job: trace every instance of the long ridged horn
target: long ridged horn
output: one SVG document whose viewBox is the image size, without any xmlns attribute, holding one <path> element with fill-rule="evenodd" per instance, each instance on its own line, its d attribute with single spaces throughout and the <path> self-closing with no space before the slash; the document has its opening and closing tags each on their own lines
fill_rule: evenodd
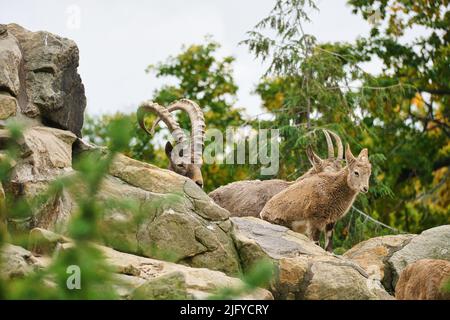
<svg viewBox="0 0 450 320">
<path fill-rule="evenodd" d="M 340 137 L 335 133 L 333 131 L 327 130 L 333 137 L 335 140 L 337 147 L 338 151 L 337 152 L 337 159 L 342 160 L 343 160 L 344 150 L 342 142 Z"/>
<path fill-rule="evenodd" d="M 194 102 L 188 99 L 182 99 L 172 103 L 167 109 L 169 113 L 174 111 L 179 110 L 185 111 L 188 115 L 191 123 L 191 141 L 192 159 L 194 163 L 201 164 L 202 162 L 202 155 L 204 143 L 205 126 L 205 122 L 203 113 L 200 107 Z M 160 119 L 157 119 L 153 125 L 152 129 L 153 131 Z"/>
<path fill-rule="evenodd" d="M 168 110 L 158 104 L 151 101 L 144 101 L 139 107 L 137 111 L 137 116 L 138 122 L 141 128 L 149 134 L 152 135 L 154 130 L 148 130 L 145 125 L 144 120 L 145 116 L 150 113 L 155 113 L 158 117 L 158 119 L 162 120 L 167 126 L 169 130 L 174 138 L 177 144 L 184 144 L 187 142 L 187 138 L 177 122 L 174 119 Z"/>
<path fill-rule="evenodd" d="M 330 159 L 334 158 L 334 146 L 331 138 L 328 132 L 328 130 L 324 129 L 322 129 L 323 132 L 325 136 L 327 144 L 328 150 L 328 158 Z"/>
</svg>

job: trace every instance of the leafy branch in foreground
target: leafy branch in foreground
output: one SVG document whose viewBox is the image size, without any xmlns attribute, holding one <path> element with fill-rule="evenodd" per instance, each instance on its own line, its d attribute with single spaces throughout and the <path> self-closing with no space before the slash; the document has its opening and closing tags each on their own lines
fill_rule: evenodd
<svg viewBox="0 0 450 320">
<path fill-rule="evenodd" d="M 15 279 L 8 281 L 0 280 L 0 296 L 11 299 L 110 299 L 118 297 L 113 287 L 112 270 L 105 264 L 103 256 L 92 242 L 100 238 L 98 227 L 99 220 L 108 208 L 99 204 L 97 196 L 104 178 L 116 154 L 128 146 L 131 136 L 130 124 L 122 119 L 109 124 L 108 133 L 111 143 L 109 151 L 105 153 L 95 150 L 82 155 L 74 166 L 76 173 L 52 182 L 44 192 L 29 200 L 26 207 L 33 212 L 37 212 L 44 203 L 61 192 L 62 189 L 75 189 L 79 192 L 74 192 L 77 210 L 72 217 L 68 226 L 68 235 L 73 239 L 73 245 L 59 249 L 49 266 L 31 273 L 20 279 Z M 68 285 L 68 271 L 71 266 L 77 267 L 81 272 L 81 287 L 77 290 L 72 290 Z M 14 211 L 17 204 L 12 201 L 3 208 L 2 213 L 8 216 Z M 3 170 L 2 177 L 7 176 L 8 170 Z M 10 232 L 13 242 L 17 234 Z M 10 147 L 6 153 L 13 153 L 14 148 Z M 1 168 L 5 166 L 3 160 Z M 129 208 L 134 207 L 128 203 Z M 3 232 L 1 239 L 5 238 Z"/>
</svg>

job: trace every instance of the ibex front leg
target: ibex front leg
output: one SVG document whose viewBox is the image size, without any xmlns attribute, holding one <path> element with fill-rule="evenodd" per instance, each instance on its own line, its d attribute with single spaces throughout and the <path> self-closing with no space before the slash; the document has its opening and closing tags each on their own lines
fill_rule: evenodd
<svg viewBox="0 0 450 320">
<path fill-rule="evenodd" d="M 325 250 L 329 252 L 333 252 L 333 235 L 334 227 L 335 223 L 330 223 L 326 225 L 325 230 Z"/>
<path fill-rule="evenodd" d="M 320 229 L 316 228 L 312 228 L 310 235 L 311 234 L 312 241 L 313 240 L 316 245 L 320 246 L 320 236 L 321 232 Z"/>
</svg>

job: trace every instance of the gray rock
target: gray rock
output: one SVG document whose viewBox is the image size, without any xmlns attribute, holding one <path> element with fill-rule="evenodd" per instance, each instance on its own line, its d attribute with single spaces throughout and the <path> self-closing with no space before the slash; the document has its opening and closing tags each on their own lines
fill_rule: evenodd
<svg viewBox="0 0 450 320">
<path fill-rule="evenodd" d="M 16 196 L 23 194 L 31 196 L 35 195 L 46 188 L 48 183 L 65 174 L 72 172 L 72 145 L 76 138 L 72 132 L 47 127 L 37 126 L 26 129 L 23 133 L 23 138 L 20 142 L 21 154 L 11 174 L 10 180 L 8 184 L 8 190 Z"/>
<path fill-rule="evenodd" d="M 149 280 L 144 283 L 134 290 L 131 295 L 131 300 L 178 300 L 193 299 L 189 294 L 188 295 L 186 282 L 183 273 L 179 272 L 174 272 L 155 278 Z"/>
<path fill-rule="evenodd" d="M 363 268 L 368 275 L 372 278 L 382 282 L 383 285 L 389 292 L 394 293 L 394 289 L 392 286 L 392 269 L 388 261 L 393 254 L 408 244 L 416 235 L 410 234 L 401 234 L 397 235 L 391 235 L 372 238 L 362 242 L 345 252 L 343 256 L 353 261 Z"/>
<path fill-rule="evenodd" d="M 0 92 L 0 120 L 3 120 L 15 115 L 17 110 L 17 100 L 13 97 L 6 94 L 1 94 Z"/>
<path fill-rule="evenodd" d="M 234 275 L 241 271 L 239 258 L 234 244 L 231 225 L 228 219 L 228 212 L 218 206 L 199 188 L 188 179 L 172 172 L 121 155 L 117 155 L 97 194 L 98 199 L 102 207 L 108 208 L 100 221 L 99 226 L 104 243 L 116 249 L 155 258 L 167 260 L 195 267 L 205 267 Z M 5 187 L 13 195 L 20 197 L 33 197 L 46 190 L 50 183 L 59 178 L 76 176 L 77 172 L 72 167 L 72 146 L 77 137 L 69 131 L 45 127 L 33 127 L 25 130 L 22 146 L 22 155 L 12 172 L 11 179 Z M 70 218 L 77 210 L 76 196 L 89 192 L 83 182 L 75 179 L 73 184 L 66 185 L 64 189 L 50 199 L 24 223 L 25 227 L 37 227 L 65 234 Z M 110 206 L 113 201 L 120 203 L 125 199 L 133 203 L 133 208 Z M 97 149 L 88 149 L 83 152 L 90 152 Z"/>
<path fill-rule="evenodd" d="M 11 279 L 15 278 L 22 277 L 29 274 L 39 267 L 40 265 L 37 259 L 34 258 L 31 252 L 21 247 L 14 245 L 8 244 L 4 244 L 0 249 L 1 267 L 0 272 L 0 276 L 4 279 Z"/>
<path fill-rule="evenodd" d="M 111 267 L 113 285 L 121 299 L 205 299 L 225 288 L 239 291 L 246 286 L 240 279 L 228 276 L 224 273 L 203 268 L 195 268 L 120 252 L 104 246 L 94 245 L 102 254 L 107 265 Z M 32 246 L 41 254 L 35 255 L 22 247 L 7 244 L 0 248 L 0 256 L 2 260 L 0 271 L 0 277 L 8 281 L 16 278 L 20 278 L 29 275 L 38 269 L 48 269 L 62 251 L 73 248 L 74 244 L 70 239 L 43 229 L 33 229 L 33 240 L 40 239 Z M 258 288 L 250 291 L 243 292 L 236 299 L 272 300 L 274 296 L 267 290 Z M 56 285 L 52 280 L 45 278 L 43 284 L 52 287 Z"/>
<path fill-rule="evenodd" d="M 30 117 L 36 117 L 40 115 L 43 123 L 53 127 L 70 130 L 80 137 L 84 116 L 84 112 L 86 105 L 86 99 L 83 85 L 77 70 L 79 58 L 79 51 L 74 41 L 41 31 L 33 32 L 27 30 L 16 24 L 8 24 L 8 33 L 16 38 L 20 46 L 23 59 L 23 65 L 19 71 L 16 63 L 14 63 L 0 61 L 0 66 L 5 63 L 11 66 L 12 70 L 7 70 L 5 80 L 9 77 L 12 88 L 13 96 L 17 97 L 22 113 Z M 19 76 L 23 77 L 20 90 L 17 90 Z M 0 59 L 4 59 L 0 54 Z M 14 62 L 18 59 L 14 58 Z"/>
<path fill-rule="evenodd" d="M 152 299 L 165 297 L 169 299 L 187 297 L 193 299 L 205 299 L 223 289 L 229 289 L 238 291 L 246 286 L 240 279 L 228 276 L 222 272 L 212 270 L 204 268 L 196 268 L 121 252 L 104 246 L 97 245 L 96 247 L 100 250 L 105 258 L 107 263 L 116 275 L 116 287 L 120 296 L 124 299 Z M 236 299 L 272 300 L 274 296 L 267 290 L 259 288 L 253 290 L 241 293 Z M 65 242 L 69 239 L 66 238 L 59 244 L 59 250 L 64 250 L 71 247 L 73 243 Z M 170 293 L 171 290 L 176 291 L 176 296 Z"/>
<path fill-rule="evenodd" d="M 349 259 L 343 257 L 332 255 L 310 241 L 306 236 L 293 232 L 287 228 L 270 223 L 254 217 L 232 217 L 232 221 L 235 226 L 235 240 L 242 266 L 245 271 L 258 264 L 261 259 L 270 259 L 276 268 L 275 277 L 271 282 L 270 289 L 276 299 L 393 299 L 382 286 L 379 280 L 371 278 L 359 265 Z"/>
<path fill-rule="evenodd" d="M 297 256 L 301 254 L 314 255 L 320 255 L 325 254 L 325 251 L 320 247 L 311 242 L 305 235 L 291 231 L 291 230 L 283 226 L 276 225 L 255 217 L 232 217 L 231 219 L 239 234 L 245 236 L 245 238 L 250 239 L 258 244 L 265 253 L 270 257 L 275 259 L 279 259 L 283 257 L 290 257 Z"/>
<path fill-rule="evenodd" d="M 393 272 L 392 286 L 394 289 L 401 273 L 406 266 L 421 259 L 440 259 L 450 261 L 450 225 L 443 225 L 438 227 L 432 228 L 422 232 L 421 234 L 415 237 L 399 251 L 395 252 L 389 260 L 389 263 Z"/>
<path fill-rule="evenodd" d="M 8 31 L 6 25 L 0 25 L 0 93 L 7 93 L 16 98 L 19 94 L 20 87 L 19 72 L 20 65 L 22 57 L 18 42 L 14 36 Z"/>
</svg>

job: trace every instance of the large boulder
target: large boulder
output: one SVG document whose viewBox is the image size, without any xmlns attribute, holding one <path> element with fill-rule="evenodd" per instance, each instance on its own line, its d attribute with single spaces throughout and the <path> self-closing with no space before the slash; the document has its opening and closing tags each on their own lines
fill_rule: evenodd
<svg viewBox="0 0 450 320">
<path fill-rule="evenodd" d="M 276 269 L 276 275 L 271 284 L 270 289 L 276 299 L 306 299 L 310 300 L 323 299 L 393 299 L 383 288 L 379 280 L 373 279 L 357 264 L 348 259 L 330 254 L 301 234 L 295 233 L 287 228 L 270 223 L 254 217 L 233 217 L 232 221 L 236 229 L 235 240 L 244 271 L 249 269 L 263 259 L 271 260 Z"/>
<path fill-rule="evenodd" d="M 128 298 L 143 298 L 143 294 L 148 298 L 157 298 L 154 293 L 164 291 L 161 286 L 171 284 L 173 285 L 167 289 L 176 290 L 176 297 L 168 296 L 171 298 L 187 298 L 204 299 L 213 294 L 217 294 L 220 289 L 233 288 L 238 290 L 244 286 L 241 280 L 228 276 L 221 272 L 203 268 L 195 268 L 158 260 L 142 257 L 120 252 L 107 247 L 102 247 L 102 251 L 106 258 L 107 263 L 115 268 L 117 273 L 124 275 L 123 279 L 128 278 L 125 283 L 134 284 L 134 286 L 128 287 L 129 291 L 125 290 L 122 291 L 122 296 Z M 264 289 L 256 289 L 255 291 L 244 293 L 238 298 L 243 299 L 273 299 L 272 293 Z M 172 295 L 173 293 L 166 293 Z"/>
<path fill-rule="evenodd" d="M 42 264 L 37 258 L 35 258 L 31 252 L 19 246 L 14 245 L 10 244 L 6 244 L 0 247 L 0 262 L 1 266 L 0 271 L 0 278 L 7 280 L 18 278 L 28 275 L 38 269 L 44 266 Z"/>
<path fill-rule="evenodd" d="M 401 249 L 395 252 L 389 260 L 389 263 L 393 273 L 392 280 L 392 285 L 394 289 L 401 273 L 406 266 L 421 259 L 438 259 L 450 261 L 450 225 L 443 225 L 438 227 L 432 228 L 424 231 L 419 235 L 411 239 L 412 240 Z"/>
<path fill-rule="evenodd" d="M 372 238 L 365 241 L 361 242 L 346 252 L 345 252 L 343 256 L 353 261 L 363 268 L 368 275 L 372 278 L 382 282 L 385 288 L 392 293 L 394 292 L 392 285 L 392 271 L 389 262 L 389 260 L 395 252 L 401 249 L 411 241 L 415 235 L 409 234 L 401 234 L 399 235 L 391 235 Z"/>
<path fill-rule="evenodd" d="M 141 203 L 141 208 L 145 208 L 145 215 L 135 224 L 136 218 L 133 213 L 125 210 L 119 211 L 115 210 L 106 216 L 102 223 L 102 227 L 105 243 L 112 247 L 130 252 L 139 253 L 147 257 L 168 258 L 173 261 L 195 267 L 204 267 L 225 272 L 229 274 L 237 274 L 240 270 L 239 259 L 233 241 L 231 223 L 228 217 L 228 212 L 218 206 L 196 185 L 191 180 L 166 170 L 119 155 L 114 162 L 110 170 L 111 175 L 105 180 L 100 193 L 100 198 L 105 201 L 109 199 L 122 199 L 124 195 Z"/>
<path fill-rule="evenodd" d="M 18 42 L 14 36 L 8 33 L 6 25 L 0 25 L 0 121 L 15 115 L 17 110 L 17 101 L 15 97 L 18 97 L 20 88 L 19 71 L 22 56 Z"/>
<path fill-rule="evenodd" d="M 77 71 L 79 59 L 79 51 L 74 41 L 42 31 L 31 32 L 16 24 L 0 25 L 0 121 L 16 114 L 17 105 L 21 113 L 27 117 L 36 120 L 28 123 L 30 126 L 42 123 L 52 127 L 69 130 L 80 137 L 84 116 L 84 112 L 86 105 L 86 99 L 83 84 Z"/>
<path fill-rule="evenodd" d="M 9 95 L 17 97 L 19 94 L 20 87 L 19 72 L 20 65 L 22 58 L 22 54 L 17 39 L 13 35 L 9 33 L 6 25 L 0 25 L 0 86 L 2 93 L 8 93 Z"/>
</svg>

